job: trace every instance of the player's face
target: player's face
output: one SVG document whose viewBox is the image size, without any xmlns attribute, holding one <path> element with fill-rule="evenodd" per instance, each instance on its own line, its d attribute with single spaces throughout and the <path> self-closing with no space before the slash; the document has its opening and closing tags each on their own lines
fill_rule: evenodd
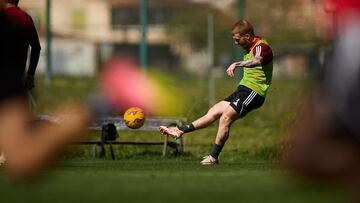
<svg viewBox="0 0 360 203">
<path fill-rule="evenodd" d="M 250 43 L 250 38 L 248 34 L 244 34 L 242 35 L 238 33 L 234 34 L 233 34 L 232 38 L 233 38 L 235 44 L 239 45 L 243 47 L 245 50 L 248 47 L 251 42 Z"/>
<path fill-rule="evenodd" d="M 233 34 L 232 37 L 234 41 L 235 44 L 239 45 L 240 43 L 243 39 L 241 35 L 237 33 L 238 34 Z"/>
</svg>

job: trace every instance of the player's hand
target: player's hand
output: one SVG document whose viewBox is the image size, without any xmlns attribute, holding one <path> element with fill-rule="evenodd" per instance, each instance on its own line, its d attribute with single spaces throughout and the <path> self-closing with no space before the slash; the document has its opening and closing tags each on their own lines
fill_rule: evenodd
<svg viewBox="0 0 360 203">
<path fill-rule="evenodd" d="M 27 75 L 25 82 L 25 88 L 28 90 L 30 90 L 34 88 L 34 76 L 32 75 Z"/>
<path fill-rule="evenodd" d="M 226 71 L 228 76 L 233 77 L 234 77 L 234 72 L 237 67 L 237 64 L 239 63 L 235 62 L 231 64 Z"/>
</svg>

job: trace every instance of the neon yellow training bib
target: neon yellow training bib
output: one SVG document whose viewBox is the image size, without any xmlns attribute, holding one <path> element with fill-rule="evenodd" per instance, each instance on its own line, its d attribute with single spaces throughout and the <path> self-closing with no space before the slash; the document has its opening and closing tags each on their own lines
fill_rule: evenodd
<svg viewBox="0 0 360 203">
<path fill-rule="evenodd" d="M 243 77 L 239 84 L 239 85 L 243 85 L 251 89 L 260 95 L 264 97 L 265 97 L 268 89 L 272 81 L 273 64 L 272 60 L 271 62 L 267 64 L 263 64 L 253 67 L 243 67 Z M 253 49 L 260 44 L 264 43 L 265 44 L 269 46 L 269 45 L 265 39 L 260 39 L 250 51 L 244 55 L 243 60 L 247 60 L 252 59 L 254 58 Z"/>
</svg>

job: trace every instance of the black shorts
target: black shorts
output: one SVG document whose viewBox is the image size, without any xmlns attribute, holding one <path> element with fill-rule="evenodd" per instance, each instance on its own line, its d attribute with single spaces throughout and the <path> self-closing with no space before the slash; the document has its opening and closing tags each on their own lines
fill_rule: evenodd
<svg viewBox="0 0 360 203">
<path fill-rule="evenodd" d="M 249 112 L 262 106 L 265 100 L 265 98 L 261 96 L 254 91 L 247 87 L 242 85 L 238 86 L 237 90 L 232 93 L 231 95 L 224 99 L 224 101 L 230 102 L 230 106 L 233 107 L 236 112 L 240 114 L 240 118 L 244 117 Z"/>
</svg>

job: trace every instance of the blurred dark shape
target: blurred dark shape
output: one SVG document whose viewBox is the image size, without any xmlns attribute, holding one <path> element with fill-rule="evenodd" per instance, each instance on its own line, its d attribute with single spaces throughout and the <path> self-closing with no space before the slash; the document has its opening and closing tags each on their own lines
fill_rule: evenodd
<svg viewBox="0 0 360 203">
<path fill-rule="evenodd" d="M 6 158 L 5 169 L 10 176 L 17 179 L 29 178 L 39 174 L 56 160 L 61 153 L 65 150 L 65 146 L 69 144 L 77 141 L 85 134 L 93 116 L 102 115 L 115 109 L 119 111 L 126 109 L 130 106 L 139 106 L 151 111 L 153 103 L 157 101 L 153 99 L 154 93 L 154 85 L 135 63 L 127 59 L 120 59 L 112 61 L 106 66 L 102 75 L 102 83 L 104 92 L 100 92 L 96 98 L 85 105 L 64 105 L 53 115 L 68 115 L 63 119 L 56 123 L 40 120 L 33 121 L 28 108 L 27 101 L 24 94 L 24 89 L 18 80 L 19 76 L 13 69 L 13 61 L 17 59 L 17 46 L 13 46 L 17 39 L 16 32 L 12 22 L 5 13 L 1 9 L 0 16 L 0 90 L 0 151 L 3 152 Z M 104 130 L 107 134 L 105 139 L 114 139 L 114 129 L 110 127 L 108 130 Z"/>
<path fill-rule="evenodd" d="M 117 130 L 115 125 L 113 124 L 115 123 L 107 123 L 102 126 L 102 131 L 101 138 L 102 142 L 111 141 L 115 141 L 118 136 Z"/>
<path fill-rule="evenodd" d="M 3 7 L 0 12 L 0 45 L 1 43 L 0 50 L 0 102 L 7 98 L 15 96 L 23 96 L 25 95 L 23 86 L 22 73 L 18 73 L 20 72 L 14 68 L 14 63 L 17 59 L 18 45 L 18 38 L 19 32 L 6 14 Z"/>
<path fill-rule="evenodd" d="M 23 80 L 23 73 L 25 66 L 20 67 L 25 59 L 18 53 L 25 53 L 25 49 L 23 46 L 22 35 L 24 30 L 18 29 L 18 24 L 11 19 L 4 9 L 4 2 L 0 1 L 0 6 L 0 151 L 3 152 L 6 158 L 5 168 L 9 175 L 15 178 L 25 178 L 30 177 L 39 173 L 45 168 L 63 151 L 66 144 L 78 139 L 82 136 L 90 120 L 89 114 L 86 109 L 75 106 L 62 107 L 61 112 L 77 112 L 72 116 L 70 116 L 60 124 L 54 124 L 43 121 L 37 121 L 33 122 L 30 114 L 28 110 L 28 103 L 26 97 Z"/>
<path fill-rule="evenodd" d="M 307 98 L 299 114 L 295 127 L 288 156 L 288 164 L 300 174 L 310 177 L 331 180 L 343 181 L 353 190 L 355 195 L 359 198 L 360 173 L 358 172 L 360 168 L 360 91 L 360 41 L 357 39 L 360 35 L 360 1 L 356 0 L 323 0 L 325 10 L 332 13 L 333 27 L 333 36 L 332 49 L 327 54 L 323 76 Z"/>
<path fill-rule="evenodd" d="M 38 174 L 50 165 L 64 150 L 65 146 L 80 139 L 84 134 L 90 122 L 90 115 L 86 108 L 74 105 L 63 107 L 59 110 L 63 115 L 64 111 L 70 115 L 58 123 L 54 123 L 40 120 L 33 121 L 27 109 L 27 102 L 21 99 L 13 98 L 1 103 L 0 108 L 0 149 L 5 155 L 6 159 L 5 168 L 9 175 L 14 178 L 27 178 Z"/>
</svg>

